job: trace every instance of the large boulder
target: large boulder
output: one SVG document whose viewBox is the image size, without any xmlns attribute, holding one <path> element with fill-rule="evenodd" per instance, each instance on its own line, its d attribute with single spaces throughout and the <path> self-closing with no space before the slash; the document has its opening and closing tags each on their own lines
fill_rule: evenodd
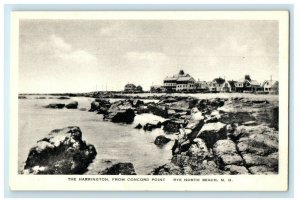
<svg viewBox="0 0 300 202">
<path fill-rule="evenodd" d="M 52 103 L 48 105 L 47 104 L 46 108 L 59 109 L 61 109 L 65 107 L 65 104 L 59 103 Z"/>
<path fill-rule="evenodd" d="M 115 113 L 116 111 L 123 110 L 132 109 L 132 105 L 130 101 L 128 100 L 121 100 L 117 101 L 111 104 L 108 110 L 108 113 Z"/>
<path fill-rule="evenodd" d="M 73 126 L 61 129 L 57 129 L 50 132 L 48 136 L 38 141 L 36 145 L 31 148 L 27 159 L 25 163 L 24 173 L 41 174 L 80 174 L 84 173 L 87 169 L 88 165 L 92 162 L 95 157 L 97 153 L 93 145 L 86 144 L 86 142 L 82 140 L 82 133 L 79 127 Z"/>
<path fill-rule="evenodd" d="M 202 127 L 203 127 L 204 123 L 204 117 L 203 117 L 201 112 L 196 108 L 194 108 L 191 110 L 191 114 L 190 117 L 185 121 L 187 121 L 187 125 L 185 127 L 186 134 L 188 138 L 192 140 L 197 137 L 198 134 Z"/>
<path fill-rule="evenodd" d="M 167 120 L 162 123 L 163 127 L 163 130 L 167 133 L 175 133 L 179 132 L 180 127 L 180 123 L 177 121 L 169 120 Z"/>
<path fill-rule="evenodd" d="M 134 121 L 135 113 L 132 107 L 132 102 L 129 100 L 119 100 L 121 101 L 114 102 L 110 107 L 107 112 L 106 114 L 105 112 L 103 119 L 107 120 L 111 120 L 112 122 L 119 123 L 124 123 L 129 124 L 133 122 Z"/>
<path fill-rule="evenodd" d="M 243 137 L 240 138 L 237 142 L 237 147 L 240 152 L 244 154 L 247 153 L 263 156 L 265 156 L 278 151 L 278 131 L 275 130 L 264 125 L 261 125 L 257 126 L 240 126 L 236 129 L 243 132 Z"/>
<path fill-rule="evenodd" d="M 180 101 L 169 103 L 168 106 L 169 108 L 174 110 L 177 111 L 188 111 L 190 108 L 189 102 L 186 100 L 180 100 Z"/>
<path fill-rule="evenodd" d="M 278 132 L 275 128 L 271 128 L 267 125 L 261 124 L 263 125 L 251 125 L 247 126 L 243 125 L 240 126 L 230 127 L 230 130 L 227 129 L 231 134 L 230 138 L 236 142 L 236 147 L 238 151 L 241 155 L 245 164 L 245 166 L 249 168 L 249 172 L 253 174 L 261 174 L 278 173 L 278 148 L 279 144 L 278 139 Z"/>
<path fill-rule="evenodd" d="M 242 154 L 243 158 L 245 162 L 248 167 L 259 166 L 264 166 L 268 168 L 274 170 L 272 171 L 278 172 L 278 153 L 276 153 L 266 156 L 260 156 L 252 154 Z"/>
<path fill-rule="evenodd" d="M 160 135 L 156 137 L 154 143 L 154 144 L 158 146 L 162 146 L 168 143 L 171 139 L 166 137 L 162 135 Z"/>
<path fill-rule="evenodd" d="M 144 102 L 138 99 L 136 99 L 132 101 L 132 106 L 134 107 L 138 107 L 144 104 Z"/>
<path fill-rule="evenodd" d="M 138 105 L 140 106 L 136 107 L 136 109 L 135 109 L 137 114 L 149 113 L 150 112 L 147 106 L 145 105 Z"/>
<path fill-rule="evenodd" d="M 134 120 L 135 114 L 133 110 L 131 109 L 128 109 L 124 110 L 120 110 L 109 114 L 109 115 L 103 117 L 106 119 L 108 118 L 109 119 L 113 122 L 116 123 L 124 123 L 129 124 L 133 122 Z"/>
<path fill-rule="evenodd" d="M 160 116 L 164 118 L 168 118 L 169 114 L 168 116 L 168 108 L 166 106 L 160 105 L 153 103 L 151 103 L 147 105 L 150 112 L 155 115 Z"/>
<path fill-rule="evenodd" d="M 97 111 L 100 106 L 99 102 L 93 101 L 91 104 L 91 108 L 88 110 L 91 112 Z"/>
<path fill-rule="evenodd" d="M 227 138 L 226 131 L 226 125 L 222 123 L 218 122 L 216 123 L 210 123 L 204 124 L 204 125 L 198 134 L 197 137 L 202 139 L 205 141 L 208 148 L 212 148 L 213 146 L 218 140 L 225 139 Z"/>
<path fill-rule="evenodd" d="M 94 112 L 92 111 L 97 111 L 99 115 L 100 114 L 107 114 L 108 111 L 111 105 L 112 104 L 108 101 L 110 100 L 101 99 L 97 98 L 96 100 L 91 103 L 91 107 L 89 111 Z"/>
<path fill-rule="evenodd" d="M 147 131 L 152 131 L 154 129 L 161 128 L 162 125 L 161 122 L 159 122 L 155 124 L 150 123 L 146 123 L 143 127 L 144 130 Z"/>
<path fill-rule="evenodd" d="M 76 101 L 72 101 L 74 102 L 71 102 L 65 105 L 66 108 L 69 109 L 77 109 L 78 107 L 78 102 Z"/>
<path fill-rule="evenodd" d="M 134 167 L 132 163 L 117 163 L 106 169 L 100 172 L 99 173 L 99 174 L 104 175 L 136 175 L 136 173 Z"/>
<path fill-rule="evenodd" d="M 204 117 L 203 117 L 201 112 L 196 108 L 194 108 L 191 110 L 191 114 L 189 120 L 188 118 L 188 123 L 186 127 L 184 128 L 194 130 L 200 122 L 204 120 Z"/>
<path fill-rule="evenodd" d="M 217 98 L 213 98 L 215 99 L 203 99 L 198 101 L 197 105 L 196 105 L 199 110 L 204 114 L 210 114 L 211 112 L 212 111 L 218 109 L 218 108 L 223 106 L 225 102 L 225 100 L 223 99 Z"/>
<path fill-rule="evenodd" d="M 219 121 L 221 117 L 221 116 L 218 110 L 213 110 L 215 111 L 212 111 L 210 115 L 206 115 L 206 118 L 205 123 L 208 123 L 219 122 Z"/>
</svg>

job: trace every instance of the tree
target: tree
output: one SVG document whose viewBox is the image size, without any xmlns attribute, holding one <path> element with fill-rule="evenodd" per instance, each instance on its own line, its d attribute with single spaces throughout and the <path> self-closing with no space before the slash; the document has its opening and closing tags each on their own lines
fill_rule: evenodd
<svg viewBox="0 0 300 202">
<path fill-rule="evenodd" d="M 245 80 L 251 81 L 250 75 L 245 75 Z"/>
<path fill-rule="evenodd" d="M 184 75 L 184 71 L 182 70 L 180 70 L 179 75 Z"/>
<path fill-rule="evenodd" d="M 136 88 L 136 91 L 139 92 L 143 92 L 143 90 L 141 86 L 139 84 Z"/>
</svg>

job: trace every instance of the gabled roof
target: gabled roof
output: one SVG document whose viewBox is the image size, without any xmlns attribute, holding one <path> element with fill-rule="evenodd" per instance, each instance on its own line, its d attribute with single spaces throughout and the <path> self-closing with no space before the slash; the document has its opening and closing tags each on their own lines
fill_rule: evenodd
<svg viewBox="0 0 300 202">
<path fill-rule="evenodd" d="M 255 80 L 251 80 L 249 83 L 253 86 L 260 86 L 259 82 Z"/>
<path fill-rule="evenodd" d="M 182 81 L 195 80 L 191 77 L 189 76 L 185 77 L 181 77 L 176 80 L 178 81 Z"/>
<path fill-rule="evenodd" d="M 242 83 L 246 80 L 243 78 L 240 79 L 236 82 Z"/>
<path fill-rule="evenodd" d="M 271 88 L 278 88 L 279 86 L 279 82 L 277 81 L 275 81 L 273 85 L 272 84 Z"/>
<path fill-rule="evenodd" d="M 182 70 L 177 74 L 169 77 L 168 75 L 164 80 L 165 81 L 184 81 L 193 80 L 195 79 L 188 74 L 185 74 L 183 70 Z"/>
<path fill-rule="evenodd" d="M 274 80 L 267 80 L 263 82 L 263 85 L 269 85 L 272 86 L 273 85 L 278 81 Z"/>
<path fill-rule="evenodd" d="M 179 78 L 177 77 L 173 77 L 175 76 L 171 77 L 167 77 L 163 80 L 174 81 L 175 81 Z"/>
</svg>

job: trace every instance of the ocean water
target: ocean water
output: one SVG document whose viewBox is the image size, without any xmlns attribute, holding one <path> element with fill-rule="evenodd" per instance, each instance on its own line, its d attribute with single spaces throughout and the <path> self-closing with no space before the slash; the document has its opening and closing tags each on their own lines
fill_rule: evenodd
<svg viewBox="0 0 300 202">
<path fill-rule="evenodd" d="M 48 99 L 35 99 L 36 96 L 27 96 L 29 99 L 19 99 L 18 152 L 18 164 L 19 172 L 22 171 L 30 149 L 39 140 L 48 135 L 51 130 L 63 128 L 69 126 L 79 126 L 83 134 L 83 140 L 90 144 L 94 145 L 98 153 L 93 162 L 89 165 L 88 170 L 85 174 L 95 174 L 115 163 L 122 162 L 132 162 L 138 175 L 146 175 L 155 168 L 169 162 L 172 156 L 171 149 L 174 143 L 175 135 L 166 135 L 173 140 L 162 147 L 157 147 L 154 143 L 155 137 L 165 133 L 160 129 L 156 129 L 150 132 L 148 131 L 133 129 L 139 123 L 144 124 L 148 122 L 162 121 L 163 118 L 150 114 L 137 115 L 133 124 L 120 124 L 103 121 L 103 116 L 95 113 L 87 111 L 90 107 L 90 103 L 95 99 L 91 98 L 76 97 L 66 100 L 60 100 L 53 96 L 46 96 Z M 50 109 L 43 108 L 50 103 L 68 103 L 75 100 L 79 102 L 79 109 Z M 80 109 L 85 107 L 86 111 Z"/>
</svg>

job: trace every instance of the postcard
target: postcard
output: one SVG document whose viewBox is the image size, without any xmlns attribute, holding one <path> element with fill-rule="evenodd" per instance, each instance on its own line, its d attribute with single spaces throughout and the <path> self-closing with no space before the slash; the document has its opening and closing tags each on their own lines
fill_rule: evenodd
<svg viewBox="0 0 300 202">
<path fill-rule="evenodd" d="M 57 12 L 53 11 L 16 11 L 11 13 L 10 48 L 10 111 L 9 182 L 11 190 L 112 191 L 288 191 L 288 151 L 289 47 L 289 11 L 96 11 Z"/>
</svg>

